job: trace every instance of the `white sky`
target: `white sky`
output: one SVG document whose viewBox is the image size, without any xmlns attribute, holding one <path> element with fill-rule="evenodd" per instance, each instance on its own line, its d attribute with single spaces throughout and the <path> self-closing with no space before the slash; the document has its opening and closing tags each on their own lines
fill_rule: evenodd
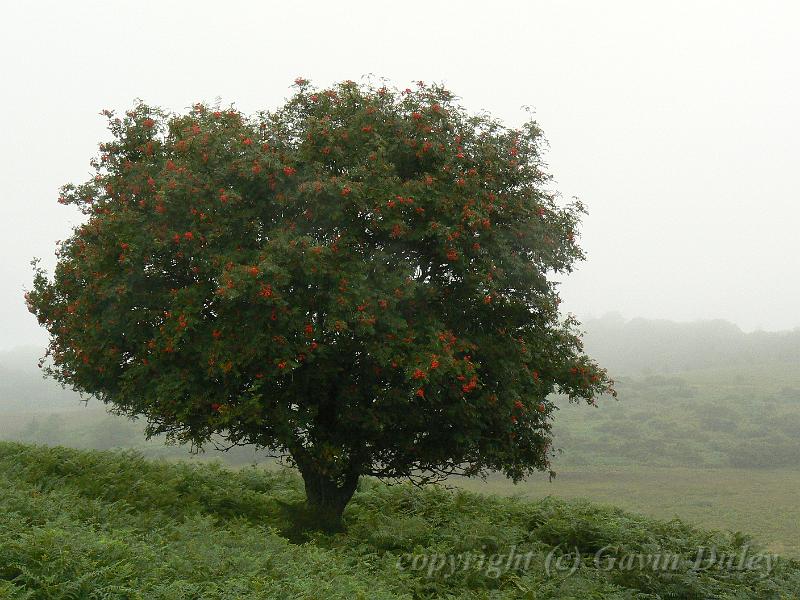
<svg viewBox="0 0 800 600">
<path fill-rule="evenodd" d="M 292 80 L 301 75 L 323 85 L 372 73 L 403 87 L 416 80 L 443 82 L 472 110 L 485 109 L 514 126 L 523 121 L 523 105 L 533 106 L 550 144 L 548 162 L 564 197 L 579 196 L 591 210 L 583 225 L 582 243 L 590 258 L 561 287 L 566 309 L 586 318 L 615 310 L 625 315 L 684 320 L 725 318 L 746 329 L 787 329 L 800 326 L 800 207 L 797 178 L 800 173 L 800 3 L 787 1 L 583 2 L 255 2 L 140 2 L 3 2 L 0 23 L 0 201 L 5 219 L 0 226 L 0 348 L 44 341 L 44 334 L 23 306 L 22 293 L 31 280 L 30 258 L 40 256 L 51 266 L 55 240 L 66 237 L 80 215 L 55 202 L 60 184 L 86 180 L 98 143 L 106 137 L 100 109 L 126 110 L 136 98 L 174 110 L 219 97 L 248 112 L 277 106 L 289 93 Z"/>
</svg>

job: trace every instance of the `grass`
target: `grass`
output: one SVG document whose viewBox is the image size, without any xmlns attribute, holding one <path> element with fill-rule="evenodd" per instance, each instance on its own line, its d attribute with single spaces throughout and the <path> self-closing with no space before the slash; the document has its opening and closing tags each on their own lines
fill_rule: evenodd
<svg viewBox="0 0 800 600">
<path fill-rule="evenodd" d="M 800 557 L 800 507 L 797 502 L 800 492 L 800 472 L 790 469 L 761 470 L 747 469 L 694 469 L 683 467 L 627 467 L 562 467 L 551 483 L 546 476 L 534 477 L 516 486 L 502 477 L 491 477 L 485 482 L 478 480 L 459 480 L 456 485 L 471 491 L 501 495 L 517 495 L 526 499 L 538 499 L 550 496 L 569 499 L 586 499 L 593 502 L 613 504 L 622 508 L 662 519 L 679 518 L 699 526 L 732 531 L 745 530 L 772 551 L 787 556 Z"/>
<path fill-rule="evenodd" d="M 692 569 L 698 548 L 713 546 L 728 557 L 760 551 L 744 536 L 699 529 L 677 520 L 664 521 L 590 503 L 549 498 L 532 501 L 405 486 L 386 486 L 370 480 L 363 482 L 346 513 L 346 532 L 332 535 L 298 529 L 291 516 L 302 499 L 300 482 L 292 473 L 250 468 L 234 472 L 219 465 L 151 462 L 132 452 L 83 451 L 1 442 L 0 451 L 0 598 L 20 599 L 115 598 L 158 599 L 476 598 L 581 599 L 800 599 L 800 562 L 779 558 L 768 573 L 766 569 Z M 607 554 L 619 557 L 658 553 L 676 557 L 669 570 L 633 563 L 610 569 L 586 559 L 571 572 L 577 553 L 588 559 L 607 546 Z M 513 554 L 529 556 L 527 564 L 505 559 Z"/>
</svg>

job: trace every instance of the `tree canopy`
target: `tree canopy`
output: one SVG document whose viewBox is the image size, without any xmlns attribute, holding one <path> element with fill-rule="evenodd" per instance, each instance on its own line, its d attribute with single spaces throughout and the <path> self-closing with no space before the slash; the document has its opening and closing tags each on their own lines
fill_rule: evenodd
<svg viewBox="0 0 800 600">
<path fill-rule="evenodd" d="M 59 381 L 111 404 L 120 413 L 147 418 L 149 431 L 201 446 L 216 436 L 290 454 L 304 476 L 310 504 L 340 516 L 360 476 L 435 478 L 455 473 L 474 475 L 497 469 L 515 480 L 550 466 L 553 392 L 588 401 L 614 388 L 606 373 L 583 353 L 577 321 L 560 315 L 556 275 L 566 273 L 584 256 L 575 239 L 583 206 L 559 202 L 542 160 L 543 135 L 534 121 L 513 130 L 487 115 L 472 115 L 442 86 L 420 84 L 406 91 L 347 81 L 322 90 L 299 78 L 292 96 L 278 109 L 247 116 L 237 110 L 198 104 L 184 114 L 174 114 L 140 103 L 120 117 L 106 110 L 111 136 L 93 163 L 96 175 L 84 184 L 64 186 L 59 202 L 78 205 L 87 217 L 59 247 L 53 277 L 38 266 L 26 302 L 50 334 L 51 372 Z"/>
</svg>

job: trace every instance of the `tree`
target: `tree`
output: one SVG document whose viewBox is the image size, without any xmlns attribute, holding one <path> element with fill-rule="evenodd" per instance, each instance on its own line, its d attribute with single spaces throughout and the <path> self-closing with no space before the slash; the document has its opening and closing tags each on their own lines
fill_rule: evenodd
<svg viewBox="0 0 800 600">
<path fill-rule="evenodd" d="M 583 255 L 574 238 L 583 207 L 577 202 L 561 207 L 541 159 L 542 134 L 534 121 L 512 130 L 486 115 L 470 116 L 444 87 L 420 84 L 412 91 L 345 82 L 321 91 L 298 78 L 293 96 L 279 109 L 252 116 L 199 104 L 185 114 L 171 114 L 139 103 L 121 119 L 106 111 L 112 136 L 93 163 L 97 175 L 83 185 L 63 187 L 60 202 L 79 206 L 88 218 L 59 246 L 53 279 L 37 265 L 27 305 L 50 333 L 51 374 L 64 384 L 101 399 L 122 414 L 147 418 L 149 435 L 166 433 L 171 439 L 200 446 L 217 437 L 289 455 L 304 479 L 308 503 L 326 523 L 336 525 L 363 475 L 428 482 L 453 474 L 472 476 L 498 469 L 514 480 L 550 467 L 553 391 L 586 402 L 614 389 L 608 375 L 583 353 L 576 320 L 559 316 L 557 285 L 550 276 L 568 272 Z"/>
</svg>

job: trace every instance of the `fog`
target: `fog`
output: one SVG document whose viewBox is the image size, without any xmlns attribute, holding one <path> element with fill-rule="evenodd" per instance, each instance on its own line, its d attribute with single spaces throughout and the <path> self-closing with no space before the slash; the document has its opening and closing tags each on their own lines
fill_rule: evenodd
<svg viewBox="0 0 800 600">
<path fill-rule="evenodd" d="M 590 209 L 581 233 L 588 259 L 561 286 L 566 309 L 586 318 L 617 310 L 625 316 L 680 320 L 725 319 L 747 331 L 791 329 L 800 325 L 797 228 L 800 218 L 796 178 L 800 141 L 799 39 L 796 34 L 800 5 L 790 2 L 702 2 L 662 3 L 618 2 L 348 3 L 140 2 L 8 2 L 0 24 L 2 137 L 0 152 L 1 247 L 0 348 L 43 343 L 46 337 L 23 305 L 22 294 L 31 281 L 30 259 L 37 255 L 51 267 L 55 241 L 65 237 L 82 216 L 56 203 L 59 185 L 89 177 L 89 161 L 105 136 L 102 108 L 125 110 L 137 98 L 178 112 L 197 101 L 233 103 L 246 112 L 272 108 L 288 95 L 294 77 L 304 76 L 321 85 L 374 73 L 403 88 L 417 80 L 444 82 L 472 111 L 485 110 L 516 126 L 526 117 L 522 107 L 531 105 L 551 145 L 546 159 L 563 198 L 578 196 Z"/>
</svg>

